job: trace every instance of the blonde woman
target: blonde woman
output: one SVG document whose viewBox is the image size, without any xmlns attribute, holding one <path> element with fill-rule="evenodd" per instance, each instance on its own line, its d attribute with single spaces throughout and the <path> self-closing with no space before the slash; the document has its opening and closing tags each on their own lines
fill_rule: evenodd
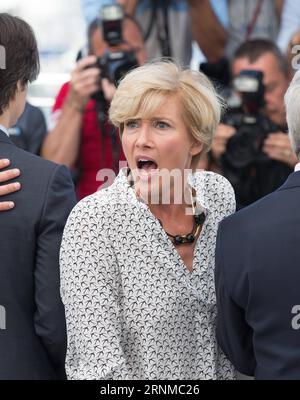
<svg viewBox="0 0 300 400">
<path fill-rule="evenodd" d="M 235 374 L 231 365 L 217 347 L 215 336 L 216 305 L 214 287 L 214 259 L 216 234 L 219 222 L 235 210 L 234 193 L 229 183 L 221 176 L 208 172 L 195 172 L 201 155 L 208 151 L 220 116 L 221 106 L 211 84 L 200 72 L 181 69 L 171 62 L 162 61 L 145 65 L 132 71 L 121 82 L 111 103 L 110 119 L 119 129 L 129 168 L 122 169 L 112 185 L 82 200 L 74 209 L 65 228 L 61 251 L 61 293 L 65 305 L 69 340 L 66 366 L 69 379 L 233 379 Z"/>
</svg>

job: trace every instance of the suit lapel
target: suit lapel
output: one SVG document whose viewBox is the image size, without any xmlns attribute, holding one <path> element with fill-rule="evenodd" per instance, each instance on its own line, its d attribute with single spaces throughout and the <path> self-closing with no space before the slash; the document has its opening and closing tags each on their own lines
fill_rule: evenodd
<svg viewBox="0 0 300 400">
<path fill-rule="evenodd" d="M 296 171 L 298 172 L 291 173 L 284 184 L 278 189 L 277 190 L 279 191 L 289 189 L 295 187 L 300 187 L 300 171 Z"/>
<path fill-rule="evenodd" d="M 0 142 L 4 142 L 10 144 L 14 145 L 13 144 L 13 143 L 7 135 L 6 133 L 1 130 L 0 131 Z"/>
</svg>

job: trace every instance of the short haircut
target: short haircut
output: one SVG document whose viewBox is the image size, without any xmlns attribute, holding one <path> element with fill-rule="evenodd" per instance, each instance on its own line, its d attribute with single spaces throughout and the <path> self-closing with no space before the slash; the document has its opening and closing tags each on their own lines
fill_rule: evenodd
<svg viewBox="0 0 300 400">
<path fill-rule="evenodd" d="M 233 63 L 237 59 L 241 58 L 245 58 L 249 59 L 250 63 L 256 62 L 259 58 L 268 53 L 271 53 L 276 59 L 278 63 L 278 67 L 285 76 L 288 76 L 288 64 L 286 59 L 279 49 L 275 43 L 269 40 L 265 39 L 252 39 L 254 40 L 249 40 L 241 44 L 236 51 L 233 58 Z"/>
<path fill-rule="evenodd" d="M 203 143 L 203 152 L 209 151 L 216 128 L 219 123 L 222 109 L 222 102 L 208 78 L 201 72 L 188 69 L 183 69 L 178 65 L 170 61 L 165 60 L 152 62 L 139 67 L 131 71 L 121 80 L 110 106 L 109 115 L 111 122 L 120 129 L 121 136 L 124 128 L 124 123 L 130 119 L 151 118 L 168 96 L 176 96 L 179 100 L 182 107 L 182 118 L 191 136 L 195 141 Z M 201 156 L 201 152 L 193 157 L 192 162 L 192 169 L 196 168 Z"/>
<path fill-rule="evenodd" d="M 2 115 L 4 111 L 8 106 L 10 101 L 14 98 L 17 90 L 17 84 L 20 80 L 23 89 L 30 82 L 36 79 L 38 75 L 40 66 L 39 62 L 39 58 L 36 40 L 33 32 L 30 26 L 24 21 L 18 17 L 14 17 L 6 13 L 0 13 L 0 45 L 5 51 L 5 68 L 0 70 L 0 115 Z"/>
<path fill-rule="evenodd" d="M 294 151 L 300 160 L 300 70 L 298 70 L 295 75 L 285 95 L 286 115 L 290 140 Z"/>
</svg>

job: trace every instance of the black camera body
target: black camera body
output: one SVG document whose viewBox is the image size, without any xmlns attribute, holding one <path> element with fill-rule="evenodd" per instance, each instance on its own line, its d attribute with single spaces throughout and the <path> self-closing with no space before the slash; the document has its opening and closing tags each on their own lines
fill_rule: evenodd
<svg viewBox="0 0 300 400">
<path fill-rule="evenodd" d="M 234 135 L 228 140 L 225 153 L 222 158 L 222 165 L 227 168 L 237 169 L 244 168 L 255 164 L 266 163 L 270 161 L 266 154 L 262 150 L 264 142 L 269 133 L 278 131 L 278 127 L 267 117 L 262 114 L 246 114 L 242 112 L 229 112 L 224 121 L 224 123 L 234 127 L 236 131 Z"/>
<path fill-rule="evenodd" d="M 223 121 L 225 124 L 233 126 L 237 132 L 228 140 L 226 151 L 223 156 L 222 161 L 223 165 L 228 168 L 245 168 L 251 165 L 261 163 L 267 163 L 269 159 L 262 150 L 264 141 L 269 133 L 278 131 L 278 127 L 267 117 L 263 114 L 262 109 L 265 105 L 264 96 L 263 73 L 260 71 L 248 70 L 244 70 L 234 80 L 234 89 L 240 94 L 242 103 L 241 107 L 237 110 L 229 110 Z"/>
<path fill-rule="evenodd" d="M 260 71 L 252 71 L 244 70 L 234 81 L 234 90 L 239 93 L 241 98 L 241 107 L 229 110 L 222 122 L 235 128 L 236 132 L 227 142 L 226 150 L 221 159 L 221 167 L 223 175 L 229 180 L 233 187 L 235 192 L 237 203 L 237 209 L 248 205 L 269 193 L 279 186 L 277 184 L 286 171 L 279 163 L 269 158 L 263 151 L 264 142 L 268 135 L 279 130 L 279 127 L 274 124 L 268 117 L 264 115 L 263 109 L 265 104 L 264 99 L 263 73 Z"/>
<path fill-rule="evenodd" d="M 137 62 L 134 51 L 114 51 L 112 52 L 107 50 L 102 57 L 97 58 L 97 61 L 96 65 L 101 69 L 101 78 L 107 78 L 112 84 L 113 82 L 116 86 L 120 80 L 126 73 L 137 65 Z"/>
<path fill-rule="evenodd" d="M 106 50 L 103 56 L 98 58 L 96 64 L 101 70 L 101 76 L 108 79 L 112 84 L 113 82 L 116 86 L 120 80 L 128 71 L 137 66 L 138 63 L 133 49 L 127 51 L 119 50 L 118 47 L 124 42 L 122 32 L 122 27 L 124 16 L 123 8 L 117 4 L 112 5 L 106 5 L 101 8 L 101 16 L 103 37 L 111 50 Z M 113 50 L 115 46 L 117 50 Z"/>
</svg>

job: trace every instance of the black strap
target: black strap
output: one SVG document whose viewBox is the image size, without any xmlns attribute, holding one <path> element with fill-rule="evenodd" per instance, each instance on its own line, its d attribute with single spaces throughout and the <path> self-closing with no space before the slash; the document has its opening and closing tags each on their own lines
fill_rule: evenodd
<svg viewBox="0 0 300 400">
<path fill-rule="evenodd" d="M 119 163 L 121 152 L 121 146 L 119 142 L 118 137 L 117 131 L 114 127 L 109 124 L 108 119 L 108 110 L 109 106 L 104 97 L 103 91 L 100 93 L 103 95 L 98 97 L 98 101 L 96 101 L 96 109 L 98 126 L 99 126 L 101 134 L 101 154 L 102 160 L 105 160 L 107 150 L 105 141 L 106 137 L 109 137 L 111 142 L 112 160 L 112 167 L 116 174 L 119 172 Z"/>
<path fill-rule="evenodd" d="M 163 16 L 164 24 L 164 37 L 161 37 L 158 29 L 158 39 L 160 43 L 161 47 L 162 55 L 164 57 L 172 57 L 172 53 L 170 45 L 169 25 L 168 20 L 168 13 L 169 1 L 164 1 L 162 5 Z"/>
<path fill-rule="evenodd" d="M 258 18 L 261 12 L 262 7 L 264 0 L 257 0 L 257 3 L 251 20 L 247 28 L 245 39 L 245 41 L 249 40 L 252 34 L 256 24 Z"/>
<path fill-rule="evenodd" d="M 150 22 L 145 34 L 144 35 L 144 41 L 146 42 L 149 38 L 153 29 L 155 23 L 159 20 L 158 15 L 158 10 L 160 7 L 162 8 L 164 25 L 164 30 L 163 35 L 160 34 L 159 27 L 157 27 L 157 38 L 160 44 L 162 56 L 167 57 L 172 57 L 172 53 L 170 45 L 169 25 L 168 22 L 168 11 L 170 0 L 165 0 L 162 2 L 159 0 L 153 0 L 151 3 L 151 11 Z"/>
</svg>

